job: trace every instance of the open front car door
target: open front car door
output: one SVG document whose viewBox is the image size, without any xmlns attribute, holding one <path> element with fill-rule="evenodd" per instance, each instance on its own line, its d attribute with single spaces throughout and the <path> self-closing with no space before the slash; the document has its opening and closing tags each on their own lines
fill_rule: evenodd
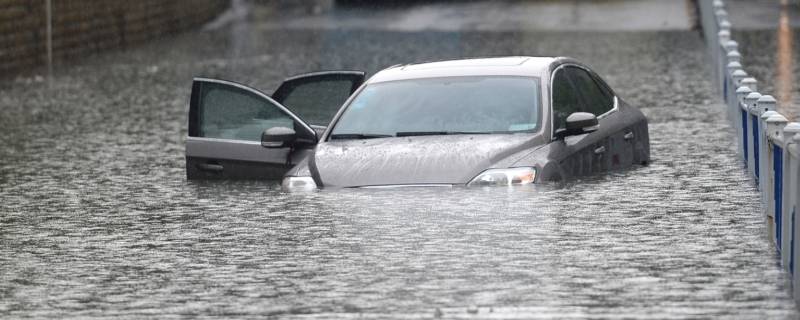
<svg viewBox="0 0 800 320">
<path fill-rule="evenodd" d="M 281 103 L 285 103 L 298 110 L 300 114 L 308 116 L 317 124 L 326 125 L 330 118 L 363 81 L 365 75 L 361 72 L 359 77 L 353 72 L 342 72 L 338 71 L 304 75 L 288 79 L 271 97 L 255 89 L 234 82 L 204 78 L 194 78 L 190 102 L 188 135 L 185 150 L 187 179 L 280 179 L 292 166 L 303 158 L 317 142 L 317 136 L 325 126 L 310 125 L 299 116 Z"/>
</svg>

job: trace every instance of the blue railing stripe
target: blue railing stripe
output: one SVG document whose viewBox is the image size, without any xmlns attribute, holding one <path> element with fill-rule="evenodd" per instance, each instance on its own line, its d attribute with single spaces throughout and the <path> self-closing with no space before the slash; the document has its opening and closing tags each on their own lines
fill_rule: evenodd
<svg viewBox="0 0 800 320">
<path fill-rule="evenodd" d="M 729 103 L 728 94 L 728 83 L 727 76 L 726 76 L 722 82 L 723 86 L 723 97 L 724 101 L 726 104 Z"/>
<path fill-rule="evenodd" d="M 783 152 L 781 147 L 773 144 L 774 148 L 773 157 L 774 185 L 775 224 L 776 243 L 779 253 L 782 247 L 782 205 L 782 154 Z"/>
<path fill-rule="evenodd" d="M 758 180 L 760 176 L 759 163 L 759 143 L 758 120 L 757 116 L 753 115 L 751 117 L 751 125 L 753 138 L 754 158 L 754 168 L 756 180 Z"/>
<path fill-rule="evenodd" d="M 742 134 L 744 161 L 746 165 L 748 158 L 748 153 L 747 124 L 747 113 L 745 110 L 741 110 L 742 128 Z"/>
<path fill-rule="evenodd" d="M 790 250 L 789 270 L 791 275 L 793 276 L 794 274 L 795 252 L 794 254 L 795 248 L 795 216 L 796 208 L 794 207 L 792 208 L 791 219 L 791 237 Z"/>
</svg>

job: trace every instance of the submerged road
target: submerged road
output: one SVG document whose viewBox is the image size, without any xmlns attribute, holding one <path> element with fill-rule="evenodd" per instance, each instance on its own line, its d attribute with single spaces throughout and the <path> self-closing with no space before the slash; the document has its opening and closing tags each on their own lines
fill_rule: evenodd
<svg viewBox="0 0 800 320">
<path fill-rule="evenodd" d="M 681 1 L 616 1 L 600 4 L 477 1 L 387 8 L 317 8 L 275 12 L 275 8 L 238 6 L 224 18 L 205 28 L 128 50 L 90 57 L 76 65 L 59 67 L 51 88 L 39 77 L 22 77 L 0 86 L 0 318 L 136 318 L 149 317 L 246 318 L 271 315 L 286 318 L 712 318 L 793 319 L 798 316 L 785 273 L 766 237 L 758 196 L 736 157 L 731 129 L 713 92 L 708 61 L 699 31 L 692 31 L 686 4 Z M 281 193 L 274 182 L 186 182 L 183 153 L 190 79 L 198 75 L 236 80 L 271 92 L 285 76 L 323 69 L 360 69 L 372 73 L 391 64 L 492 55 L 573 56 L 591 65 L 631 104 L 640 107 L 650 120 L 652 165 L 565 184 L 512 189 L 444 189 L 326 191 L 301 195 Z M 566 29 L 548 27 L 560 21 L 568 21 Z M 599 23 L 590 11 L 609 15 Z"/>
</svg>

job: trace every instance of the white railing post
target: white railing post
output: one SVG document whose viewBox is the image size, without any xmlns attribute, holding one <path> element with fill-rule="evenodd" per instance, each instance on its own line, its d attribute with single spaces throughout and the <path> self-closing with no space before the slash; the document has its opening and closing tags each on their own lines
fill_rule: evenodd
<svg viewBox="0 0 800 320">
<path fill-rule="evenodd" d="M 745 155 L 745 141 L 743 135 L 743 125 L 742 120 L 747 118 L 742 116 L 746 113 L 745 110 L 744 98 L 753 91 L 749 88 L 744 86 L 739 86 L 736 91 L 736 103 L 735 107 L 733 111 L 733 126 L 736 130 L 737 152 L 741 159 L 746 162 L 747 158 Z"/>
<path fill-rule="evenodd" d="M 738 54 L 738 42 L 737 42 L 733 40 L 728 40 L 727 42 L 723 43 L 723 46 L 725 50 L 723 53 L 723 56 L 727 57 L 727 53 L 729 52 L 736 51 Z"/>
<path fill-rule="evenodd" d="M 726 20 L 721 20 L 719 23 L 719 27 L 720 31 L 724 30 L 728 30 L 729 31 L 731 27 L 729 20 L 725 19 Z"/>
<path fill-rule="evenodd" d="M 738 50 L 736 50 L 735 49 L 727 52 L 726 56 L 728 61 L 730 62 L 733 61 L 737 62 L 741 62 L 741 55 Z"/>
<path fill-rule="evenodd" d="M 738 51 L 738 42 L 731 40 L 726 41 L 720 41 L 720 45 L 721 47 L 717 55 L 718 63 L 717 61 L 718 77 L 720 93 L 725 97 L 729 92 L 727 91 L 734 91 L 738 86 L 738 84 L 732 87 L 728 86 L 728 82 L 726 82 L 726 77 L 731 74 L 726 73 L 726 67 L 729 62 L 728 57 L 728 53 L 734 51 Z M 736 55 L 734 53 L 733 58 L 736 59 Z"/>
<path fill-rule="evenodd" d="M 797 209 L 800 196 L 800 134 L 795 133 L 791 140 L 791 144 L 787 146 L 787 152 L 790 156 L 790 163 L 787 178 L 790 184 L 786 194 L 791 198 L 792 234 L 791 246 L 792 248 L 789 269 L 792 275 L 792 281 L 794 289 L 794 297 L 800 297 L 800 279 L 796 276 L 800 269 L 797 262 L 800 252 L 800 243 L 797 243 L 800 239 L 799 231 L 800 233 L 800 217 L 797 217 Z M 790 137 L 786 136 L 787 142 Z"/>
<path fill-rule="evenodd" d="M 726 89 L 723 96 L 724 100 L 728 106 L 728 112 L 729 116 L 733 116 L 733 110 L 737 110 L 738 103 L 734 101 L 736 97 L 736 93 L 735 91 L 738 87 L 734 82 L 732 78 L 733 73 L 737 70 L 742 70 L 742 65 L 737 61 L 732 61 L 727 63 L 725 75 L 729 75 L 726 79 Z M 736 119 L 731 117 L 730 120 Z"/>
<path fill-rule="evenodd" d="M 746 86 L 752 91 L 757 91 L 757 81 L 755 78 L 751 77 L 748 77 L 741 80 L 741 85 Z"/>
<path fill-rule="evenodd" d="M 735 88 L 737 88 L 742 85 L 741 83 L 744 79 L 748 77 L 748 75 L 744 70 L 740 69 L 732 72 L 730 76 L 733 82 Z"/>
<path fill-rule="evenodd" d="M 720 41 L 720 43 L 727 43 L 727 41 L 731 40 L 730 27 L 724 28 L 723 28 L 721 24 L 720 29 L 720 30 L 717 34 L 718 37 Z"/>
<path fill-rule="evenodd" d="M 730 35 L 730 23 L 726 20 L 722 20 L 719 25 L 717 34 L 719 42 L 719 45 L 713 47 L 715 50 L 713 60 L 715 64 L 715 77 L 724 81 L 724 76 L 731 74 L 725 72 L 725 68 L 729 63 L 725 54 L 727 52 L 724 48 L 727 43 L 731 40 Z M 735 87 L 726 86 L 727 82 L 723 83 L 719 83 L 720 91 L 723 96 L 727 96 Z"/>
<path fill-rule="evenodd" d="M 775 99 L 769 95 L 765 95 L 758 98 L 751 112 L 752 137 L 754 142 L 754 162 L 753 166 L 757 183 L 758 189 L 763 190 L 760 179 L 765 173 L 764 165 L 767 158 L 766 155 L 766 146 L 767 138 L 765 132 L 765 127 L 762 123 L 761 117 L 766 111 L 775 110 Z"/>
<path fill-rule="evenodd" d="M 767 136 L 770 141 L 769 146 L 770 152 L 769 164 L 770 168 L 769 181 L 767 202 L 768 204 L 767 208 L 773 215 L 768 223 L 769 233 L 771 238 L 777 249 L 781 248 L 782 235 L 780 234 L 783 215 L 780 207 L 776 205 L 776 189 L 777 183 L 782 183 L 775 174 L 780 169 L 775 166 L 776 159 L 780 158 L 777 153 L 778 149 L 783 149 L 782 134 L 783 128 L 788 122 L 786 118 L 778 113 L 770 116 L 766 119 L 767 127 Z"/>
<path fill-rule="evenodd" d="M 724 59 L 724 53 L 728 52 L 724 48 L 726 43 L 730 40 L 730 35 L 725 39 L 720 39 L 718 35 L 721 30 L 721 22 L 727 19 L 727 13 L 724 9 L 724 5 L 711 4 L 714 5 L 711 18 L 706 24 L 709 29 L 708 36 L 712 36 L 716 33 L 718 42 L 712 41 L 712 50 L 711 54 L 712 58 L 714 75 L 717 83 L 716 84 L 718 92 L 724 94 L 724 82 L 724 68 L 727 63 Z M 707 39 L 716 39 L 711 37 Z M 728 32 L 730 34 L 729 29 Z"/>
<path fill-rule="evenodd" d="M 793 122 L 788 124 L 783 128 L 782 137 L 783 144 L 782 175 L 782 206 L 781 211 L 784 217 L 781 224 L 782 232 L 781 263 L 788 271 L 793 271 L 794 262 L 792 256 L 794 249 L 794 225 L 795 221 L 794 217 L 796 204 L 796 199 L 793 187 L 798 177 L 792 175 L 792 170 L 796 165 L 791 153 L 790 147 L 794 144 L 794 136 L 800 133 L 800 123 Z"/>
<path fill-rule="evenodd" d="M 771 154 L 772 150 L 770 147 L 771 141 L 768 134 L 768 127 L 766 121 L 768 118 L 774 115 L 778 115 L 780 114 L 773 110 L 768 110 L 763 113 L 760 118 L 761 128 L 761 132 L 763 144 L 762 150 L 764 152 L 762 156 L 763 162 L 762 168 L 764 173 L 764 178 L 759 181 L 759 186 L 761 191 L 762 201 L 766 212 L 768 212 L 772 215 L 771 211 L 768 206 L 769 195 L 767 194 L 769 189 L 769 184 L 772 183 L 772 170 L 771 161 L 772 157 Z"/>
<path fill-rule="evenodd" d="M 737 109 L 736 123 L 734 124 L 738 129 L 740 144 L 741 155 L 746 167 L 748 158 L 748 152 L 747 152 L 749 143 L 746 135 L 747 121 L 747 106 L 744 100 L 749 92 L 741 98 L 741 101 Z M 731 75 L 732 82 L 736 88 L 741 88 L 741 80 L 747 77 L 747 73 L 743 70 L 736 70 Z"/>
<path fill-rule="evenodd" d="M 719 21 L 720 22 L 724 20 L 728 20 L 728 15 L 727 11 L 723 8 L 719 8 L 715 13 L 717 20 L 717 25 L 719 25 Z"/>
<path fill-rule="evenodd" d="M 714 48 L 712 38 L 713 40 L 713 35 L 717 34 L 720 30 L 719 25 L 715 22 L 717 22 L 716 12 L 724 8 L 724 3 L 720 0 L 715 0 L 710 3 L 707 1 L 700 1 L 699 5 L 701 6 L 703 11 L 701 15 L 703 27 L 707 41 L 711 41 L 708 44 L 712 51 L 712 58 L 714 62 L 718 62 L 718 52 L 719 48 Z"/>
<path fill-rule="evenodd" d="M 758 141 L 753 139 L 753 132 L 756 132 L 757 126 L 754 128 L 752 120 L 754 116 L 759 116 L 755 114 L 757 106 L 757 102 L 761 95 L 759 92 L 752 92 L 745 97 L 745 107 L 747 112 L 743 114 L 744 118 L 743 123 L 744 132 L 743 137 L 747 142 L 747 168 L 751 176 L 755 179 L 755 171 L 756 157 L 755 159 Z"/>
</svg>

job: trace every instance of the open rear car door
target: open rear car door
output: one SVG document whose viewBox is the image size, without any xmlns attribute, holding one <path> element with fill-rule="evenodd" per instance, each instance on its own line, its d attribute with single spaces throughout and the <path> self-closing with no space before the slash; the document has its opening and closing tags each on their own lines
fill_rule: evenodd
<svg viewBox="0 0 800 320">
<path fill-rule="evenodd" d="M 325 71 L 299 75 L 286 79 L 273 94 L 272 98 L 292 111 L 313 127 L 319 127 L 324 128 L 354 91 L 358 89 L 365 80 L 365 73 L 360 71 Z"/>
<path fill-rule="evenodd" d="M 301 160 L 317 142 L 317 138 L 335 112 L 364 81 L 364 72 L 332 71 L 297 76 L 286 80 L 271 97 L 255 89 L 234 82 L 204 78 L 195 78 L 192 87 L 185 154 L 187 179 L 280 179 L 296 162 Z M 288 128 L 295 132 L 293 142 L 285 145 L 277 146 L 262 142 L 262 136 L 266 130 L 279 127 Z M 311 125 L 300 116 L 309 118 L 315 125 Z"/>
</svg>

